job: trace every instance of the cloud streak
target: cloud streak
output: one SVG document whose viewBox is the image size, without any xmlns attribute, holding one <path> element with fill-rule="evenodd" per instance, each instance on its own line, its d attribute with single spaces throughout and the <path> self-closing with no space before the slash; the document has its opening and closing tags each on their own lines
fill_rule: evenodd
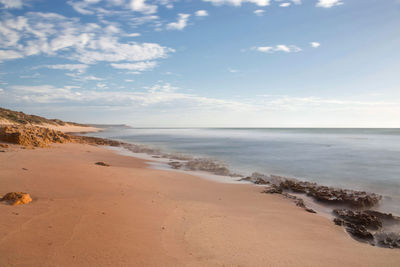
<svg viewBox="0 0 400 267">
<path fill-rule="evenodd" d="M 266 46 L 252 47 L 252 50 L 259 51 L 257 52 L 270 53 L 281 52 L 290 53 L 294 53 L 302 51 L 302 49 L 294 45 L 287 45 L 279 44 L 281 45 L 271 46 Z"/>
<path fill-rule="evenodd" d="M 316 5 L 317 7 L 326 8 L 331 8 L 335 6 L 339 6 L 345 4 L 340 0 L 318 0 L 317 4 Z"/>
</svg>

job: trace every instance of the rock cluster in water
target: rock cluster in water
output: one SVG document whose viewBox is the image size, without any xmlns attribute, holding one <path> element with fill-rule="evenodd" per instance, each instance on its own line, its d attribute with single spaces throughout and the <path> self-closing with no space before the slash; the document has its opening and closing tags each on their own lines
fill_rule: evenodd
<svg viewBox="0 0 400 267">
<path fill-rule="evenodd" d="M 313 198 L 318 201 L 329 203 L 344 204 L 354 208 L 367 208 L 378 204 L 382 197 L 383 196 L 377 194 L 368 192 L 337 188 L 319 185 L 315 183 L 303 181 L 276 176 L 267 176 L 256 173 L 249 177 L 244 178 L 241 180 L 251 181 L 257 184 L 271 184 L 264 192 L 267 193 L 281 193 L 285 191 L 299 193 L 303 193 Z"/>
<path fill-rule="evenodd" d="M 359 211 L 354 211 L 347 209 L 336 209 L 332 211 L 336 217 L 333 222 L 337 225 L 344 226 L 347 232 L 355 238 L 359 240 L 365 241 L 373 245 L 378 245 L 383 247 L 396 248 L 400 248 L 400 234 L 396 233 L 387 232 L 383 229 L 385 225 L 393 225 L 400 224 L 400 218 L 392 215 L 371 210 Z"/>
<path fill-rule="evenodd" d="M 363 191 L 350 190 L 346 189 L 341 189 L 330 187 L 318 185 L 314 183 L 302 181 L 286 180 L 281 182 L 279 186 L 283 189 L 288 190 L 295 192 L 304 193 L 310 196 L 319 201 L 325 202 L 345 204 L 349 205 L 352 207 L 371 207 L 377 204 L 381 200 L 382 196 L 374 193 L 370 193 Z"/>
<path fill-rule="evenodd" d="M 397 230 L 400 229 L 400 218 L 393 215 L 372 210 L 369 209 L 378 203 L 383 198 L 380 195 L 363 191 L 341 189 L 319 185 L 315 183 L 308 182 L 277 176 L 267 176 L 259 173 L 255 173 L 251 176 L 240 180 L 249 181 L 258 184 L 265 184 L 268 186 L 261 192 L 272 194 L 280 194 L 293 200 L 296 205 L 310 212 L 315 212 L 314 210 L 307 208 L 302 199 L 296 196 L 290 194 L 290 192 L 301 193 L 311 197 L 317 201 L 339 205 L 346 208 L 333 210 L 335 224 L 345 227 L 346 231 L 357 240 L 367 242 L 373 245 L 390 248 L 400 248 L 400 235 Z"/>
<path fill-rule="evenodd" d="M 32 202 L 32 199 L 28 193 L 18 192 L 11 192 L 9 193 L 8 193 L 0 199 L 0 201 L 4 201 L 9 204 L 12 205 L 28 204 L 28 203 Z"/>
</svg>

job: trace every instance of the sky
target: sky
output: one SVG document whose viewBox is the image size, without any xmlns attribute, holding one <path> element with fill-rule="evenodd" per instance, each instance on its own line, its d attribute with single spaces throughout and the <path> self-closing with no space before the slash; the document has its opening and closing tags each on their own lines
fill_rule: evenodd
<svg viewBox="0 0 400 267">
<path fill-rule="evenodd" d="M 135 127 L 400 127 L 400 0 L 67 0 L 0 0 L 0 106 L 11 109 L 53 118 L 86 123 L 128 124 Z"/>
</svg>

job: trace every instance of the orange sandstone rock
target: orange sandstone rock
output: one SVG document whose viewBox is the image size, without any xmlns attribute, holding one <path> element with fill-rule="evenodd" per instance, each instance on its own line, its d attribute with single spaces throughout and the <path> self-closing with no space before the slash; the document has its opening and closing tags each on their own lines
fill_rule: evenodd
<svg viewBox="0 0 400 267">
<path fill-rule="evenodd" d="M 33 201 L 32 200 L 32 199 L 28 193 L 18 192 L 11 192 L 2 197 L 0 201 L 6 201 L 8 204 L 13 205 L 27 204 Z"/>
</svg>

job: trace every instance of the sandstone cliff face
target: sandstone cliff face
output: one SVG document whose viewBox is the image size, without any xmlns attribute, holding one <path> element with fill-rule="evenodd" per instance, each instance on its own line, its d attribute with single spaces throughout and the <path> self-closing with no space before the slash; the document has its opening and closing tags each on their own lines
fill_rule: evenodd
<svg viewBox="0 0 400 267">
<path fill-rule="evenodd" d="M 28 147 L 47 147 L 53 143 L 62 143 L 71 142 L 71 136 L 67 134 L 57 131 L 45 128 L 32 126 L 5 126 L 0 128 L 0 141 L 16 144 Z"/>
<path fill-rule="evenodd" d="M 121 143 L 117 141 L 94 137 L 72 135 L 68 134 L 58 131 L 46 128 L 36 126 L 11 125 L 7 126 L 0 126 L 0 141 L 8 143 L 17 144 L 26 147 L 47 147 L 54 143 L 69 143 L 69 142 L 86 144 L 101 145 L 115 146 L 119 146 Z"/>
</svg>

